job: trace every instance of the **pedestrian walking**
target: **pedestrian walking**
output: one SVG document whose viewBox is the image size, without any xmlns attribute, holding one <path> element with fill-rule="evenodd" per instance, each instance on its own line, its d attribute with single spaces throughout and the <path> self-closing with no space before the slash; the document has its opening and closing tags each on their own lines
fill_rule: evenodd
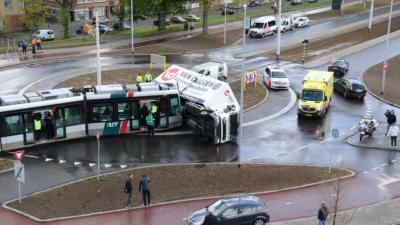
<svg viewBox="0 0 400 225">
<path fill-rule="evenodd" d="M 34 128 L 35 140 L 36 142 L 40 141 L 41 137 L 42 130 L 42 126 L 41 117 L 42 117 L 41 113 L 39 113 L 34 115 Z"/>
<path fill-rule="evenodd" d="M 36 54 L 36 40 L 34 37 L 31 42 L 32 46 L 32 54 Z"/>
<path fill-rule="evenodd" d="M 158 105 L 157 107 L 156 103 L 153 102 L 151 105 L 151 112 L 154 118 L 154 127 L 158 126 L 159 116 L 158 109 Z"/>
<path fill-rule="evenodd" d="M 131 207 L 132 205 L 132 200 L 131 202 L 132 195 L 133 183 L 132 185 L 133 178 L 133 174 L 129 174 L 128 178 L 127 178 L 125 183 L 124 192 L 128 194 L 127 203 L 126 202 L 126 207 Z"/>
<path fill-rule="evenodd" d="M 143 106 L 142 106 L 140 111 L 141 117 L 141 126 L 144 127 L 146 126 L 146 118 L 150 112 L 148 108 L 144 103 Z"/>
<path fill-rule="evenodd" d="M 150 198 L 151 194 L 150 189 L 150 178 L 143 174 L 141 179 L 139 183 L 139 193 L 142 192 L 143 197 L 143 201 L 145 207 L 146 206 L 150 205 Z"/>
<path fill-rule="evenodd" d="M 152 114 L 153 113 L 149 113 L 146 117 L 146 122 L 148 134 L 148 136 L 154 136 L 154 128 L 155 124 L 154 122 L 154 118 Z"/>
<path fill-rule="evenodd" d="M 188 31 L 189 30 L 189 26 L 188 21 L 185 21 L 184 24 L 184 31 Z"/>
<path fill-rule="evenodd" d="M 22 48 L 22 52 L 25 56 L 27 53 L 27 49 L 28 45 L 26 41 L 24 39 L 21 44 Z"/>
<path fill-rule="evenodd" d="M 397 125 L 393 124 L 392 124 L 389 129 L 387 135 L 388 136 L 391 138 L 391 143 L 390 147 L 392 148 L 396 148 L 397 146 L 397 138 L 399 131 L 399 127 Z"/>
<path fill-rule="evenodd" d="M 318 216 L 317 216 L 319 221 L 319 225 L 324 225 L 326 224 L 326 220 L 328 216 L 329 212 L 325 202 L 322 202 L 321 205 L 320 209 L 318 211 Z"/>
<path fill-rule="evenodd" d="M 194 29 L 195 25 L 193 19 L 190 23 L 190 32 L 194 32 Z"/>
<path fill-rule="evenodd" d="M 396 114 L 395 116 L 394 110 L 386 110 L 385 115 L 387 118 L 387 127 L 386 134 L 388 133 L 389 129 L 391 126 L 391 125 L 395 124 L 397 119 L 396 118 Z"/>
<path fill-rule="evenodd" d="M 278 6 L 276 2 L 275 1 L 271 7 L 273 10 L 275 16 L 277 14 Z"/>
<path fill-rule="evenodd" d="M 41 50 L 41 39 L 40 38 L 36 38 L 36 44 L 37 50 Z"/>
</svg>

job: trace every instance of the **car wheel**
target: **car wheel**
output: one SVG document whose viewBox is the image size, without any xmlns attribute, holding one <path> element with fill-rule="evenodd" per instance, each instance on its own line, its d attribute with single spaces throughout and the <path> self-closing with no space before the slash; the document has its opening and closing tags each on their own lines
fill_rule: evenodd
<svg viewBox="0 0 400 225">
<path fill-rule="evenodd" d="M 256 225 L 264 225 L 265 223 L 263 219 L 257 219 L 256 222 L 255 220 L 253 224 Z"/>
<path fill-rule="evenodd" d="M 286 31 L 285 27 L 284 29 L 283 27 L 282 32 L 285 33 Z"/>
<path fill-rule="evenodd" d="M 343 93 L 343 97 L 346 98 L 347 98 L 347 92 L 345 90 Z"/>
</svg>

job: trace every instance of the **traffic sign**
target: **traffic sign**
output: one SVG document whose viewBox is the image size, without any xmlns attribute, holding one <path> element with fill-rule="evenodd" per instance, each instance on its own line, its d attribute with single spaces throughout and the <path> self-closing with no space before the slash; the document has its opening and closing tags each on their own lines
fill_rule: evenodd
<svg viewBox="0 0 400 225">
<path fill-rule="evenodd" d="M 99 133 L 97 130 L 96 135 L 97 140 L 100 140 L 100 131 Z"/>
<path fill-rule="evenodd" d="M 25 150 L 20 150 L 22 151 L 16 151 L 11 153 L 15 156 L 14 157 L 17 161 L 21 161 L 21 160 L 23 157 L 25 153 Z"/>
<path fill-rule="evenodd" d="M 383 64 L 383 68 L 386 69 L 388 68 L 388 64 Z"/>
<path fill-rule="evenodd" d="M 25 171 L 24 164 L 23 164 L 19 161 L 15 161 L 14 166 L 15 170 L 14 168 L 15 176 L 16 180 L 19 182 L 25 183 Z"/>
</svg>

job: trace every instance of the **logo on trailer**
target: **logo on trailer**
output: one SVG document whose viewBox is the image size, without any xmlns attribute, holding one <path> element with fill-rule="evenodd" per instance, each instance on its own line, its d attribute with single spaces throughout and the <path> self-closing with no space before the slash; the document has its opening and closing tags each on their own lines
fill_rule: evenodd
<svg viewBox="0 0 400 225">
<path fill-rule="evenodd" d="M 171 80 L 176 77 L 179 73 L 179 68 L 173 68 L 171 69 L 170 69 L 166 71 L 161 75 L 161 79 L 164 81 L 168 81 Z"/>
<path fill-rule="evenodd" d="M 225 90 L 224 94 L 225 96 L 229 96 L 230 94 L 229 90 Z"/>
<path fill-rule="evenodd" d="M 215 90 L 221 87 L 223 85 L 221 83 L 217 83 L 213 85 L 212 88 L 214 90 Z"/>
</svg>

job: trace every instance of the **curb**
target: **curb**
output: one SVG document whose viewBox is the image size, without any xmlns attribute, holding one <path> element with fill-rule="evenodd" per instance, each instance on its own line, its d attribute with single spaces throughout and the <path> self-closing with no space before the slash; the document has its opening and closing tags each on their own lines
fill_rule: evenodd
<svg viewBox="0 0 400 225">
<path fill-rule="evenodd" d="M 393 148 L 383 147 L 367 145 L 356 144 L 349 141 L 349 139 L 356 135 L 357 133 L 357 132 L 353 134 L 346 137 L 344 141 L 346 143 L 354 147 L 368 148 L 373 149 L 385 150 L 392 151 L 400 151 L 400 149 L 398 148 Z"/>
<path fill-rule="evenodd" d="M 309 187 L 332 182 L 338 179 L 336 178 L 332 178 L 327 180 L 311 183 L 303 185 L 275 190 L 260 192 L 256 192 L 240 194 L 214 196 L 210 197 L 196 198 L 180 200 L 172 201 L 150 205 L 149 207 L 155 207 L 193 201 L 205 200 L 209 200 L 232 196 L 245 195 L 260 195 L 269 194 L 288 191 L 298 189 Z M 29 218 L 37 222 L 48 222 L 80 218 L 99 215 L 109 214 L 119 212 L 123 212 L 137 209 L 146 208 L 141 206 L 137 207 L 119 209 L 80 215 L 75 216 L 61 217 L 49 219 L 41 219 L 6 205 L 12 202 L 19 200 L 17 199 L 13 199 L 3 203 L 2 207 L 9 210 Z M 22 199 L 38 194 L 79 182 L 97 177 L 97 175 L 92 176 L 80 179 L 60 185 L 42 190 L 28 195 L 24 195 L 21 199 Z M 182 165 L 184 164 L 168 164 L 166 165 L 156 165 L 134 168 L 125 169 L 102 174 L 101 176 L 135 170 L 147 168 L 174 166 Z M 282 164 L 250 163 L 243 164 L 244 165 L 269 165 L 292 166 L 317 167 L 322 168 L 326 168 L 328 167 L 317 165 L 289 164 Z M 241 165 L 236 163 L 228 163 L 224 162 L 222 163 L 185 163 L 184 165 Z M 340 168 L 350 173 L 349 175 L 341 177 L 340 180 L 346 180 L 355 177 L 357 173 L 352 170 L 345 168 Z"/>
</svg>

